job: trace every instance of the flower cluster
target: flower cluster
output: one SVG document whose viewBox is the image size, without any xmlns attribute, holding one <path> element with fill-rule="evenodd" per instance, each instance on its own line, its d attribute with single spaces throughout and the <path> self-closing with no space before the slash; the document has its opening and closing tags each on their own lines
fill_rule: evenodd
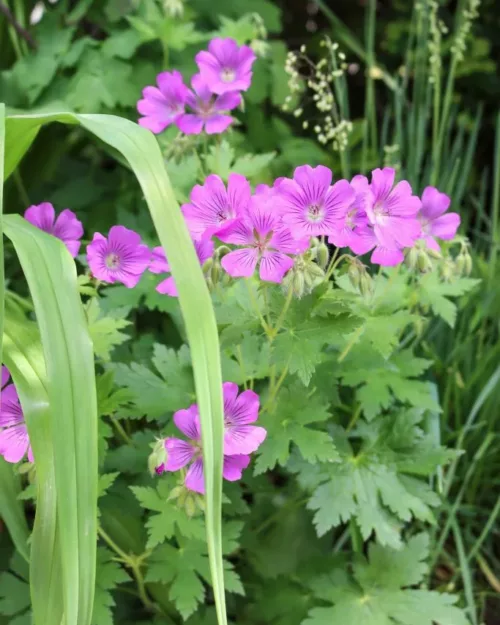
<svg viewBox="0 0 500 625">
<path fill-rule="evenodd" d="M 256 451 L 268 435 L 264 428 L 254 425 L 258 418 L 260 404 L 258 395 L 250 389 L 238 394 L 238 385 L 227 382 L 223 384 L 224 410 L 224 447 L 223 478 L 229 481 L 241 480 L 243 470 L 250 464 L 250 454 Z M 177 411 L 173 417 L 175 425 L 189 439 L 169 438 L 165 439 L 164 444 L 166 455 L 166 461 L 155 468 L 158 474 L 165 472 L 175 472 L 188 467 L 184 479 L 184 484 L 189 490 L 203 494 L 205 490 L 204 483 L 203 461 L 199 410 L 197 404 L 193 404 L 187 409 Z"/>
<path fill-rule="evenodd" d="M 33 463 L 33 456 L 26 426 L 24 421 L 24 417 L 17 392 L 13 383 L 9 384 L 10 376 L 9 372 L 6 367 L 2 366 L 1 371 L 0 414 L 0 454 L 7 462 L 16 463 L 22 460 L 27 453 L 28 460 Z"/>
<path fill-rule="evenodd" d="M 204 130 L 207 134 L 216 134 L 224 132 L 233 122 L 233 118 L 226 113 L 240 106 L 242 100 L 241 93 L 250 87 L 252 76 L 252 66 L 256 58 L 251 48 L 245 45 L 240 46 L 231 38 L 214 38 L 209 42 L 208 51 L 200 51 L 195 58 L 199 72 L 191 78 L 191 90 L 184 83 L 182 75 L 177 71 L 159 73 L 157 77 L 157 87 L 149 86 L 143 90 L 143 98 L 137 104 L 138 111 L 142 116 L 138 123 L 158 135 L 173 123 L 186 135 L 198 135 Z"/>
<path fill-rule="evenodd" d="M 359 174 L 349 180 L 332 181 L 332 171 L 326 167 L 305 165 L 296 168 L 292 179 L 278 178 L 272 187 L 260 185 L 252 192 L 249 181 L 240 174 L 230 174 L 226 186 L 218 175 L 209 175 L 203 185 L 196 185 L 190 195 L 190 201 L 181 207 L 201 265 L 222 268 L 231 278 L 250 277 L 258 271 L 261 280 L 281 284 L 286 276 L 306 265 L 312 286 L 326 267 L 327 261 L 317 258 L 319 236 L 338 248 L 348 247 L 358 256 L 372 251 L 371 262 L 385 266 L 397 265 L 405 259 L 405 253 L 416 245 L 421 250 L 438 254 L 440 248 L 436 238 L 447 240 L 453 239 L 461 222 L 458 213 L 448 213 L 450 198 L 433 187 L 425 188 L 421 198 L 414 195 L 408 181 L 395 182 L 395 170 L 388 167 L 373 170 L 371 180 Z M 156 274 L 170 274 L 170 267 L 162 247 L 156 247 L 151 250 L 142 242 L 139 234 L 121 225 L 111 227 L 107 237 L 96 232 L 87 248 L 87 261 L 93 277 L 104 283 L 121 283 L 132 289 L 146 270 Z M 53 206 L 47 202 L 27 209 L 24 215 L 31 223 L 61 239 L 74 257 L 78 252 L 83 231 L 82 224 L 71 211 L 66 209 L 56 218 Z M 157 287 L 158 292 L 172 296 L 178 296 L 174 278 L 167 276 Z M 328 256 L 327 247 L 321 242 L 321 250 Z"/>
</svg>

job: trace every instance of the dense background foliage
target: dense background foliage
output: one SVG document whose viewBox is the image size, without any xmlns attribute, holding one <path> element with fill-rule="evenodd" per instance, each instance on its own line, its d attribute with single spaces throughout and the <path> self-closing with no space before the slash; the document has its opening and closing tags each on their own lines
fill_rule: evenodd
<svg viewBox="0 0 500 625">
<path fill-rule="evenodd" d="M 237 128 L 204 155 L 204 170 L 226 178 L 230 171 L 238 171 L 256 182 L 269 182 L 303 164 L 324 164 L 345 175 L 387 164 L 397 166 L 419 193 L 431 181 L 452 196 L 453 209 L 462 215 L 462 234 L 470 238 L 476 283 L 463 277 L 446 290 L 430 277 L 416 286 L 400 276 L 381 273 L 369 311 L 362 309 L 346 279 L 338 278 L 339 294 L 330 300 L 323 291 L 298 302 L 289 319 L 293 332 L 316 305 L 320 321 L 308 344 L 320 351 L 325 328 L 322 322 L 357 306 L 376 339 L 361 340 L 355 347 L 331 340 L 344 357 L 336 370 L 312 354 L 299 358 L 305 346 L 283 341 L 280 357 L 297 356 L 274 413 L 295 415 L 303 405 L 305 418 L 274 433 L 271 415 L 263 418 L 271 439 L 245 477 L 243 489 L 225 486 L 224 527 L 229 614 L 236 623 L 332 624 L 357 622 L 349 597 L 374 593 L 375 581 L 382 586 L 377 625 L 400 617 L 390 609 L 417 591 L 403 589 L 430 582 L 431 588 L 458 594 L 472 624 L 496 625 L 500 611 L 499 501 L 500 289 L 496 266 L 500 241 L 500 137 L 498 56 L 500 19 L 494 0 L 484 0 L 471 21 L 464 57 L 456 70 L 441 143 L 435 138 L 427 84 L 435 69 L 444 95 L 454 51 L 447 33 L 443 34 L 441 68 L 428 64 L 433 35 L 427 22 L 416 33 L 419 11 L 430 12 L 432 2 L 280 2 L 268 0 L 120 0 L 43 3 L 0 1 L 0 100 L 12 111 L 53 110 L 115 114 L 134 120 L 141 91 L 165 68 L 194 73 L 194 54 L 214 36 L 232 37 L 240 43 L 253 43 L 259 57 Z M 168 497 L 176 478 L 150 479 L 146 463 L 155 435 L 171 434 L 170 415 L 193 400 L 191 372 L 176 301 L 153 291 L 158 279 L 148 273 L 134 291 L 115 286 L 86 304 L 98 361 L 101 481 L 99 557 L 95 625 L 138 623 L 214 622 L 202 517 L 187 518 Z M 6 213 L 23 213 L 27 206 L 49 200 L 59 209 L 74 209 L 89 234 L 119 223 L 138 231 L 149 244 L 158 244 L 138 185 L 107 147 L 91 142 L 81 129 L 52 125 L 46 128 L 5 188 Z M 324 36 L 339 44 L 346 66 L 336 92 L 349 122 L 347 157 L 317 139 L 324 122 L 304 84 L 294 92 L 286 67 L 287 51 L 305 47 L 314 64 L 325 55 Z M 224 378 L 256 386 L 270 375 L 268 348 L 251 334 L 254 315 L 246 292 L 235 284 L 230 302 L 215 298 L 224 351 Z M 14 552 L 7 532 L 1 531 L 0 623 L 29 623 L 27 567 Z M 178 199 L 184 202 L 200 174 L 192 143 L 178 140 L 170 129 L 159 137 Z M 5 247 L 8 287 L 13 303 L 30 308 L 22 275 L 12 247 Z M 331 470 L 326 477 L 304 461 L 328 460 L 324 446 L 332 438 L 351 475 Z M 439 15 L 452 34 L 473 2 L 439 2 Z M 374 530 L 379 541 L 364 546 L 349 517 L 364 519 L 366 534 Z M 29 472 L 21 477 L 28 515 L 34 516 Z M 416 516 L 402 552 L 386 550 L 399 545 L 401 526 Z M 396 400 L 406 409 L 379 419 L 377 414 Z M 248 370 L 240 372 L 238 354 L 230 348 L 237 337 Z M 324 431 L 321 424 L 333 413 L 335 429 Z M 304 383 L 318 391 L 312 403 L 304 393 Z M 423 535 L 432 508 L 438 522 Z M 332 382 L 332 373 L 344 382 L 340 396 Z M 367 465 L 354 463 L 360 451 L 366 452 Z M 440 169 L 432 168 L 430 155 L 438 152 Z M 404 359 L 394 337 L 395 327 L 401 336 Z M 451 299 L 470 291 L 458 300 L 458 321 Z M 424 505 L 415 510 L 416 489 Z M 378 497 L 389 482 L 393 493 Z M 387 299 L 387 281 L 397 297 Z M 418 483 L 406 474 L 430 477 Z M 465 450 L 459 457 L 444 448 Z M 29 24 L 34 11 L 40 21 Z M 434 319 L 422 319 L 432 309 Z M 279 299 L 270 308 L 279 311 Z"/>
</svg>

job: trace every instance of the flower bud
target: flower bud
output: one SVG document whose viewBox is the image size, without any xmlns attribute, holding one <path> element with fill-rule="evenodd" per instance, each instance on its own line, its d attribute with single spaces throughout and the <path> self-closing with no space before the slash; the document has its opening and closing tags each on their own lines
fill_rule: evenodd
<svg viewBox="0 0 500 625">
<path fill-rule="evenodd" d="M 469 253 L 467 252 L 464 256 L 464 273 L 467 277 L 471 274 L 473 266 L 472 259 Z"/>
<path fill-rule="evenodd" d="M 440 251 L 434 249 L 429 247 L 427 247 L 426 250 L 430 258 L 437 260 L 441 260 L 442 258 Z"/>
<path fill-rule="evenodd" d="M 455 270 L 455 263 L 447 256 L 439 266 L 439 271 L 442 279 L 446 282 L 450 282 L 454 276 Z"/>
<path fill-rule="evenodd" d="M 371 278 L 365 270 L 360 277 L 359 289 L 362 295 L 365 296 L 370 295 L 372 291 L 372 282 Z"/>
<path fill-rule="evenodd" d="M 329 256 L 330 256 L 328 247 L 323 241 L 318 245 L 317 256 L 317 260 L 318 264 L 321 269 L 325 270 L 328 265 L 329 260 Z"/>
<path fill-rule="evenodd" d="M 360 274 L 359 267 L 358 263 L 351 263 L 348 270 L 348 277 L 351 284 L 355 289 L 360 289 Z"/>
<path fill-rule="evenodd" d="M 165 463 L 167 462 L 167 453 L 164 439 L 158 439 L 152 446 L 153 450 L 148 459 L 148 467 L 149 471 L 152 476 L 163 472 Z"/>
<path fill-rule="evenodd" d="M 188 489 L 182 481 L 177 486 L 173 488 L 169 495 L 168 500 L 174 500 L 177 507 L 184 510 L 189 518 L 192 518 L 196 514 L 198 510 L 204 511 L 204 497 L 197 493 Z"/>
<path fill-rule="evenodd" d="M 302 272 L 294 272 L 292 279 L 292 287 L 294 296 L 299 299 L 306 293 L 305 274 Z"/>
<path fill-rule="evenodd" d="M 212 282 L 215 286 L 219 281 L 220 276 L 221 272 L 222 269 L 221 264 L 218 258 L 216 258 L 213 263 L 211 268 L 210 277 L 212 281 Z"/>
<path fill-rule="evenodd" d="M 463 275 L 465 268 L 466 261 L 465 259 L 465 255 L 461 252 L 457 257 L 455 261 L 455 275 L 459 276 L 459 277 Z"/>
<path fill-rule="evenodd" d="M 212 267 L 214 263 L 213 258 L 211 257 L 206 260 L 202 266 L 202 270 L 206 278 L 207 277 L 211 274 Z"/>
<path fill-rule="evenodd" d="M 404 261 L 408 268 L 413 271 L 416 268 L 419 254 L 419 250 L 415 247 L 411 247 L 408 251 L 405 257 L 405 261 Z"/>
<path fill-rule="evenodd" d="M 418 251 L 417 264 L 418 270 L 422 273 L 427 273 L 432 270 L 432 264 L 425 250 L 422 249 Z"/>
</svg>

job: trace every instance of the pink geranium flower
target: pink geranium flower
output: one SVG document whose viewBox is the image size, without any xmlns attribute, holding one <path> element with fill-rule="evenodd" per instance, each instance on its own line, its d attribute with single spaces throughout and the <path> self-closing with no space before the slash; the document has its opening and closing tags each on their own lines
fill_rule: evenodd
<svg viewBox="0 0 500 625">
<path fill-rule="evenodd" d="M 162 247 L 158 246 L 153 249 L 151 262 L 149 266 L 149 271 L 154 274 L 169 273 L 171 272 L 166 256 Z M 214 249 L 214 242 L 210 239 L 203 239 L 199 241 L 194 241 L 195 248 L 200 264 L 203 265 L 207 259 L 213 255 Z M 170 276 L 157 285 L 156 291 L 162 294 L 166 294 L 172 297 L 177 297 L 178 293 L 174 278 Z"/>
<path fill-rule="evenodd" d="M 250 454 L 256 451 L 265 439 L 267 434 L 266 430 L 259 426 L 251 425 L 257 421 L 260 404 L 259 397 L 253 390 L 247 390 L 238 395 L 238 386 L 233 383 L 227 382 L 223 384 L 225 434 L 224 439 L 224 454 L 231 456 L 241 454 Z"/>
<path fill-rule="evenodd" d="M 60 239 L 65 245 L 73 258 L 77 256 L 81 244 L 80 240 L 84 232 L 82 224 L 71 210 L 65 209 L 55 219 L 55 210 L 51 203 L 45 202 L 38 205 L 31 206 L 27 209 L 24 214 L 25 219 L 38 228 Z"/>
<path fill-rule="evenodd" d="M 195 59 L 202 77 L 212 92 L 218 94 L 222 94 L 232 91 L 245 91 L 250 87 L 252 76 L 252 66 L 257 57 L 249 46 L 240 46 L 231 38 L 215 38 L 210 41 L 207 51 L 202 51 L 197 54 Z"/>
<path fill-rule="evenodd" d="M 139 100 L 137 104 L 137 111 L 144 116 L 137 121 L 140 125 L 150 130 L 157 135 L 162 132 L 170 125 L 176 122 L 179 117 L 183 113 L 186 100 L 189 92 L 188 88 L 184 85 L 182 75 L 177 71 L 171 72 L 162 72 L 157 77 L 157 83 L 158 87 L 149 86 L 144 88 L 143 92 L 143 99 Z"/>
<path fill-rule="evenodd" d="M 252 390 L 245 391 L 238 396 L 238 386 L 231 383 L 224 383 L 223 387 L 224 403 L 224 421 L 225 425 L 223 475 L 224 479 L 231 481 L 241 479 L 243 470 L 247 467 L 250 461 L 249 454 L 256 450 L 264 440 L 267 434 L 265 429 L 251 424 L 258 420 L 259 398 Z M 184 482 L 187 488 L 196 492 L 204 493 L 204 480 L 199 411 L 197 404 L 193 404 L 187 409 L 177 411 L 174 415 L 174 422 L 178 428 L 189 440 L 184 440 L 176 438 L 167 438 L 164 443 L 167 454 L 167 462 L 156 469 L 158 473 L 165 471 L 177 471 L 189 465 Z"/>
<path fill-rule="evenodd" d="M 189 409 L 177 411 L 174 415 L 174 421 L 177 427 L 189 440 L 187 441 L 176 438 L 167 438 L 164 443 L 167 454 L 167 462 L 156 469 L 158 474 L 165 471 L 174 472 L 189 465 L 184 482 L 186 487 L 191 490 L 203 494 L 205 490 L 199 414 L 197 405 L 193 404 Z M 223 468 L 223 478 L 229 481 L 236 481 L 242 477 L 243 470 L 249 465 L 250 459 L 249 455 L 242 455 L 228 456 L 224 455 Z"/>
<path fill-rule="evenodd" d="M 134 287 L 138 282 L 150 263 L 151 253 L 148 247 L 141 243 L 141 238 L 139 234 L 122 226 L 113 226 L 109 232 L 108 239 L 99 233 L 95 233 L 92 241 L 87 247 L 87 259 L 91 272 L 97 279 L 107 283 L 121 282 L 128 288 Z"/>
<path fill-rule="evenodd" d="M 355 194 L 350 205 L 345 207 L 343 213 L 328 240 L 337 247 L 350 247 L 357 254 L 361 254 L 367 252 L 365 237 L 362 236 L 363 228 L 367 225 L 368 221 L 366 209 L 367 198 L 370 192 L 367 177 L 360 175 L 356 175 L 350 182 Z"/>
<path fill-rule="evenodd" d="M 395 170 L 391 168 L 373 170 L 365 206 L 369 224 L 359 229 L 360 240 L 357 253 L 364 253 L 374 248 L 371 258 L 371 262 L 385 266 L 392 266 L 400 263 L 404 260 L 403 248 L 412 247 L 421 234 L 421 226 L 416 216 L 421 206 L 420 198 L 412 194 L 411 185 L 406 181 L 400 181 L 394 187 L 395 175 Z"/>
<path fill-rule="evenodd" d="M 234 225 L 236 221 L 247 209 L 251 195 L 250 184 L 244 176 L 234 173 L 229 175 L 227 189 L 219 176 L 212 174 L 207 177 L 203 186 L 196 184 L 190 195 L 190 203 L 182 205 L 182 211 L 194 240 L 198 240 L 205 237 L 210 237 L 230 225 Z"/>
<path fill-rule="evenodd" d="M 422 197 L 422 205 L 417 217 L 421 226 L 423 238 L 429 248 L 439 251 L 440 247 L 435 237 L 445 240 L 450 240 L 454 238 L 460 223 L 460 216 L 456 213 L 449 213 L 445 214 L 450 205 L 450 198 L 445 194 L 440 192 L 434 187 L 429 186 L 424 189 Z"/>
<path fill-rule="evenodd" d="M 15 386 L 12 384 L 5 386 L 9 380 L 9 371 L 2 365 L 2 380 L 1 378 L 2 389 L 0 393 L 0 454 L 7 462 L 16 463 L 20 461 L 27 453 L 29 462 L 33 462 L 33 456 L 28 434 L 22 410 Z"/>
<path fill-rule="evenodd" d="M 262 280 L 277 283 L 281 282 L 285 274 L 293 265 L 294 261 L 289 255 L 301 254 L 309 247 L 309 237 L 298 240 L 293 238 L 289 229 L 283 225 L 279 213 L 274 210 L 272 205 L 274 196 L 272 190 L 261 189 L 257 195 L 253 197 L 248 210 L 237 223 L 229 228 L 227 232 L 219 232 L 218 237 L 222 242 L 243 246 L 242 248 L 226 254 L 221 260 L 221 264 L 225 271 L 233 277 L 251 277 L 260 263 L 259 274 Z"/>
<path fill-rule="evenodd" d="M 193 77 L 191 82 L 194 93 L 189 90 L 186 102 L 191 109 L 193 113 L 184 113 L 176 120 L 176 124 L 180 130 L 186 134 L 200 134 L 204 128 L 206 134 L 216 134 L 224 132 L 234 120 L 231 116 L 223 113 L 239 106 L 241 102 L 241 97 L 239 93 L 233 92 L 229 92 L 216 96 L 199 73 Z"/>
<path fill-rule="evenodd" d="M 288 225 L 294 237 L 329 235 L 338 229 L 339 223 L 352 203 L 355 193 L 348 181 L 342 179 L 331 186 L 332 174 L 330 169 L 321 165 L 314 168 L 307 165 L 295 168 L 293 180 L 287 179 L 282 179 L 276 187 L 277 193 L 278 205 L 281 211 L 283 222 Z"/>
</svg>

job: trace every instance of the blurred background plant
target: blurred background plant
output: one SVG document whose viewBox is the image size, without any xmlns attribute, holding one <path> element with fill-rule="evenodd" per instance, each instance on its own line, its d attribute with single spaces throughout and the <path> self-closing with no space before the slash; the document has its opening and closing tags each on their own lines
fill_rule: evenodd
<svg viewBox="0 0 500 625">
<path fill-rule="evenodd" d="M 437 318 L 408 340 L 436 363 L 433 370 L 443 408 L 436 434 L 444 444 L 465 450 L 446 473 L 435 477 L 449 503 L 442 511 L 432 543 L 434 585 L 463 592 L 470 613 L 490 625 L 500 622 L 500 531 L 498 526 L 500 481 L 500 280 L 497 275 L 500 240 L 500 76 L 498 71 L 500 15 L 496 0 L 398 0 L 394 2 L 299 0 L 96 0 L 60 1 L 0 0 L 0 98 L 11 111 L 72 109 L 77 112 L 112 113 L 137 120 L 135 106 L 143 87 L 153 83 L 157 72 L 172 68 L 194 74 L 194 54 L 213 36 L 232 37 L 240 44 L 249 43 L 260 58 L 236 128 L 216 151 L 206 155 L 206 167 L 221 172 L 230 168 L 267 182 L 303 163 L 329 165 L 339 178 L 384 165 L 394 166 L 419 194 L 429 183 L 452 196 L 452 210 L 461 213 L 466 240 L 456 259 L 449 259 L 448 271 L 466 274 L 472 256 L 473 276 L 482 280 L 481 288 L 462 298 L 457 324 Z M 4 189 L 7 212 L 18 212 L 49 197 L 55 205 L 72 207 L 95 230 L 104 230 L 117 221 L 152 236 L 140 207 L 141 196 L 124 169 L 107 160 L 77 127 L 72 131 L 53 125 L 42 131 L 43 136 Z M 135 319 L 135 357 L 148 352 L 158 329 L 157 310 L 170 311 L 171 303 L 149 293 Z M 183 200 L 197 179 L 198 164 L 191 164 L 184 144 L 176 142 L 166 164 L 172 174 L 183 172 L 176 191 Z M 431 305 L 445 318 L 449 313 L 446 302 L 437 295 Z M 159 138 L 166 150 L 175 135 L 168 131 Z M 165 322 L 161 330 L 176 339 L 175 329 Z M 123 306 L 137 305 L 127 298 Z M 114 305 L 120 304 L 117 290 Z"/>
</svg>

